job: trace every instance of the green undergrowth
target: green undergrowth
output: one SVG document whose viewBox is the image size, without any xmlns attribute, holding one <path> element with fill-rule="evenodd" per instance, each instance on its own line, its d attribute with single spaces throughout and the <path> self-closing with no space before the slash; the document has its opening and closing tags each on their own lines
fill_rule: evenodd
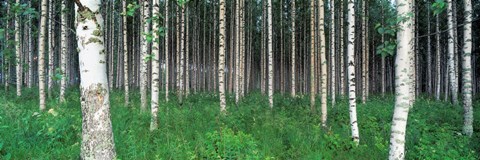
<svg viewBox="0 0 480 160">
<path fill-rule="evenodd" d="M 256 92 L 247 95 L 238 105 L 234 105 L 234 97 L 227 94 L 228 115 L 219 117 L 219 104 L 217 96 L 209 93 L 190 94 L 180 106 L 173 94 L 169 103 L 165 101 L 161 93 L 159 116 L 159 129 L 153 132 L 149 132 L 150 112 L 142 113 L 139 108 L 139 91 L 133 91 L 131 95 L 131 105 L 124 106 L 123 92 L 112 91 L 110 97 L 115 144 L 118 159 L 294 159 L 386 159 L 388 155 L 390 131 L 394 100 L 393 96 L 382 97 L 378 96 L 370 97 L 366 104 L 358 103 L 358 122 L 360 130 L 360 145 L 356 146 L 351 142 L 348 109 L 348 101 L 341 100 L 333 107 L 329 104 L 328 128 L 321 128 L 319 103 L 315 114 L 310 112 L 308 96 L 294 97 L 275 95 L 275 106 L 272 111 L 268 106 L 267 98 Z M 0 89 L 0 150 L 0 159 L 79 159 L 82 125 L 79 93 L 78 89 L 70 89 L 66 94 L 67 103 L 59 103 L 57 98 L 48 99 L 46 111 L 40 112 L 38 108 L 38 89 L 24 89 L 23 96 L 18 99 L 13 91 L 6 93 Z M 461 107 L 420 97 L 410 112 L 406 142 L 406 159 L 478 159 L 480 148 L 480 111 L 475 112 L 474 134 L 471 139 L 461 134 L 463 122 Z M 480 109 L 478 99 L 474 104 L 475 110 Z"/>
</svg>

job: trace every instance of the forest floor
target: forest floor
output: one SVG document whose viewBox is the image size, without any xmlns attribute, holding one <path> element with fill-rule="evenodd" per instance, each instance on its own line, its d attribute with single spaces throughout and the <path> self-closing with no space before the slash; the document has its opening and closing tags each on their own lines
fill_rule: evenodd
<svg viewBox="0 0 480 160">
<path fill-rule="evenodd" d="M 123 92 L 113 91 L 110 97 L 115 145 L 118 159 L 279 159 L 367 159 L 386 159 L 388 155 L 390 130 L 394 101 L 393 96 L 381 97 L 370 97 L 366 104 L 358 103 L 358 122 L 360 130 L 360 146 L 355 146 L 351 141 L 347 100 L 341 100 L 333 107 L 329 107 L 327 130 L 320 126 L 320 112 L 311 114 L 308 97 L 290 98 L 286 96 L 275 95 L 275 109 L 269 110 L 267 98 L 258 93 L 248 94 L 239 105 L 235 106 L 232 97 L 228 99 L 228 116 L 219 118 L 219 102 L 216 96 L 206 93 L 190 95 L 180 108 L 174 97 L 167 103 L 162 97 L 160 101 L 159 122 L 161 128 L 153 132 L 149 132 L 150 112 L 142 113 L 139 108 L 139 94 L 135 93 L 131 95 L 132 105 L 128 107 L 124 106 Z M 13 90 L 4 95 L 0 95 L 0 159 L 79 159 L 82 126 L 79 91 L 74 89 L 68 91 L 66 103 L 60 104 L 57 99 L 49 99 L 46 112 L 38 112 L 38 94 L 36 89 L 25 89 L 21 98 L 16 97 Z M 406 144 L 406 159 L 480 159 L 480 101 L 476 101 L 474 105 L 475 115 L 474 134 L 471 139 L 461 134 L 463 122 L 461 107 L 420 97 L 411 110 L 408 121 Z M 0 93 L 5 93 L 2 86 Z"/>
</svg>

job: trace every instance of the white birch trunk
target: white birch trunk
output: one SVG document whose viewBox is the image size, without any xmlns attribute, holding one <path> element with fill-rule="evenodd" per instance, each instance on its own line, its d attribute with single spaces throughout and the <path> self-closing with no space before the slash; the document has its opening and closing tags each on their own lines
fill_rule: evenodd
<svg viewBox="0 0 480 160">
<path fill-rule="evenodd" d="M 60 63 L 62 78 L 61 77 L 60 96 L 60 101 L 63 102 L 65 101 L 65 91 L 67 79 L 66 74 L 66 64 L 67 44 L 67 35 L 66 37 L 67 31 L 67 21 L 66 23 L 67 17 L 66 12 L 63 11 L 66 11 L 66 1 L 62 1 L 61 8 L 62 12 L 61 13 L 61 52 Z"/>
<path fill-rule="evenodd" d="M 463 54 L 462 59 L 463 57 L 462 68 L 462 76 L 463 87 L 462 91 L 463 95 L 464 120 L 464 124 L 463 131 L 466 135 L 471 137 L 473 133 L 473 118 L 472 95 L 472 69 L 471 65 L 472 43 L 472 11 L 472 4 L 471 0 L 465 0 L 465 14 L 464 39 Z"/>
<path fill-rule="evenodd" d="M 148 19 L 150 18 L 149 13 L 149 1 L 143 1 L 142 16 L 142 28 L 143 26 L 141 37 L 141 49 L 140 70 L 140 85 L 141 103 L 141 107 L 140 107 L 142 111 L 146 111 L 147 107 L 147 92 L 148 78 L 147 74 L 148 62 L 150 62 L 148 59 L 149 42 L 147 40 L 147 35 L 144 34 L 150 34 Z"/>
<path fill-rule="evenodd" d="M 451 29 L 448 32 L 448 66 L 449 72 L 448 70 L 450 86 L 452 96 L 452 100 L 454 104 L 458 104 L 458 88 L 455 86 L 459 86 L 455 83 L 457 83 L 457 76 L 455 70 L 455 55 L 456 57 L 454 48 L 456 44 L 454 44 L 454 31 L 455 30 Z M 448 17 L 448 28 L 454 28 L 453 21 L 454 16 L 453 18 L 452 0 L 447 0 L 448 4 L 448 13 L 447 11 Z"/>
<path fill-rule="evenodd" d="M 123 15 L 123 26 L 122 24 L 123 30 L 123 45 L 124 63 L 124 67 L 123 65 L 124 73 L 124 92 L 125 106 L 128 106 L 129 104 L 129 69 L 128 56 L 129 58 L 128 49 L 128 45 L 127 40 L 128 42 L 127 28 L 127 15 Z M 122 5 L 123 10 L 123 14 L 127 12 L 127 5 L 126 0 L 124 0 L 122 1 L 123 7 Z"/>
<path fill-rule="evenodd" d="M 326 127 L 327 119 L 327 69 L 326 48 L 325 28 L 324 17 L 324 2 L 323 0 L 319 0 L 318 2 L 319 8 L 319 14 L 318 12 L 319 18 L 319 31 L 320 37 L 319 42 L 320 40 L 320 46 L 321 74 L 321 81 L 320 85 L 321 89 L 320 91 L 321 97 L 321 108 L 322 116 L 321 118 L 323 127 Z"/>
<path fill-rule="evenodd" d="M 219 86 L 220 106 L 220 111 L 223 113 L 227 112 L 226 111 L 226 107 L 225 88 L 225 66 L 226 68 L 225 61 L 225 44 L 227 40 L 225 35 L 226 33 L 226 19 L 225 21 L 226 13 L 225 0 L 219 0 L 219 29 L 220 29 L 219 34 L 219 62 L 218 66 L 219 70 L 218 72 Z"/>
<path fill-rule="evenodd" d="M 160 61 L 159 48 L 160 48 L 159 43 L 159 34 L 158 36 L 157 31 L 159 28 L 159 21 L 152 21 L 153 25 L 153 34 L 152 55 L 153 53 L 152 62 L 152 77 L 151 98 L 151 117 L 150 130 L 152 131 L 157 129 L 158 127 L 158 105 L 160 81 L 159 78 L 159 68 L 160 64 L 159 59 Z M 155 17 L 159 17 L 159 9 L 160 11 L 159 4 L 159 0 L 153 0 L 153 9 L 152 16 Z M 153 18 L 153 20 L 157 19 L 158 18 Z"/>
<path fill-rule="evenodd" d="M 21 30 L 20 21 L 21 21 L 20 17 L 20 13 L 16 13 L 15 16 L 15 51 L 16 71 L 16 92 L 17 96 L 21 96 L 22 94 L 21 90 L 22 84 L 22 59 L 21 55 L 22 55 L 21 47 L 20 47 L 22 42 L 21 41 L 21 36 L 20 32 Z M 16 4 L 20 4 L 20 0 L 16 0 Z"/>
<path fill-rule="evenodd" d="M 165 1 L 165 24 L 166 28 L 165 37 L 165 96 L 167 103 L 169 100 L 169 76 L 170 68 L 169 70 L 170 65 L 169 60 L 169 32 L 170 34 L 169 27 L 169 9 L 168 2 L 170 1 Z"/>
<path fill-rule="evenodd" d="M 103 18 L 99 11 L 100 7 L 100 0 L 77 0 L 77 25 L 76 30 L 78 43 L 81 84 L 80 83 L 81 96 L 82 120 L 83 118 L 82 129 L 81 159 L 115 159 L 116 157 L 111 120 L 110 119 L 110 108 L 108 84 L 106 65 L 106 54 L 104 50 L 103 33 Z"/>
<path fill-rule="evenodd" d="M 336 83 L 336 65 L 335 67 L 336 59 L 335 45 L 336 40 L 335 29 L 336 28 L 335 23 L 335 0 L 330 0 L 331 17 L 331 21 L 330 38 L 331 36 L 330 42 L 330 46 L 331 62 L 330 60 L 331 68 L 331 85 L 332 89 L 331 90 L 332 106 L 334 106 L 336 102 L 336 88 L 337 90 Z"/>
<path fill-rule="evenodd" d="M 409 18 L 405 21 L 400 23 L 398 28 L 403 28 L 397 32 L 397 42 L 398 42 L 396 59 L 395 64 L 395 91 L 396 95 L 395 102 L 395 106 L 391 130 L 389 160 L 403 160 L 405 157 L 405 140 L 407 120 L 409 110 L 413 104 L 410 97 L 414 96 L 415 92 L 411 92 L 415 78 L 410 76 L 413 71 L 415 69 L 409 66 L 414 60 L 413 51 L 414 53 L 414 48 L 413 43 L 414 39 L 413 18 Z M 401 1 L 397 0 L 398 7 L 397 8 L 397 14 L 400 16 L 407 16 L 408 13 L 412 13 L 413 9 L 413 0 Z"/>
<path fill-rule="evenodd" d="M 350 121 L 351 128 L 352 132 L 352 137 L 353 141 L 357 144 L 359 143 L 359 130 L 357 122 L 356 103 L 356 95 L 355 72 L 355 52 L 354 48 L 355 44 L 355 5 L 353 0 L 348 0 L 348 8 L 347 6 L 348 14 L 348 26 L 347 30 L 348 34 L 347 36 L 348 42 L 347 46 L 348 78 L 349 103 Z"/>
<path fill-rule="evenodd" d="M 271 0 L 267 0 L 268 24 L 268 68 L 268 93 L 270 109 L 271 107 L 273 110 L 273 81 L 274 83 L 273 76 L 273 55 L 272 40 L 273 36 L 272 19 L 272 2 Z"/>
<path fill-rule="evenodd" d="M 46 0 L 42 0 L 41 3 L 41 13 L 40 26 L 39 45 L 38 66 L 39 86 L 39 108 L 41 111 L 45 110 L 45 60 L 46 46 L 45 48 L 46 35 L 47 23 L 48 1 Z"/>
</svg>

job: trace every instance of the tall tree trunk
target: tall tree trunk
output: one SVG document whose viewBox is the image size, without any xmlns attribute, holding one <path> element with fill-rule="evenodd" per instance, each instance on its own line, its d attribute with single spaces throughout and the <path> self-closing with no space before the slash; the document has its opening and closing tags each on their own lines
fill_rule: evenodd
<svg viewBox="0 0 480 160">
<path fill-rule="evenodd" d="M 50 98 L 54 98 L 52 97 L 53 83 L 53 78 L 55 74 L 54 66 L 55 42 L 54 37 L 55 39 L 55 35 L 54 26 L 55 28 L 54 22 L 55 2 L 54 0 L 50 0 L 49 7 L 49 18 L 48 27 L 49 25 L 48 32 L 48 43 L 49 47 L 48 51 L 48 79 L 48 97 Z"/>
<path fill-rule="evenodd" d="M 348 78 L 349 84 L 348 82 L 349 98 L 350 122 L 352 133 L 352 137 L 353 141 L 357 144 L 359 143 L 359 129 L 357 123 L 356 104 L 356 100 L 355 69 L 355 55 L 354 51 L 355 41 L 355 4 L 353 0 L 348 0 L 348 8 L 347 6 L 348 14 L 348 27 L 347 31 L 348 33 L 347 37 L 348 41 L 347 47 L 348 71 Z"/>
<path fill-rule="evenodd" d="M 166 29 L 165 36 L 165 98 L 168 103 L 169 99 L 169 82 L 169 69 L 170 65 L 169 60 L 170 60 L 169 53 L 169 30 L 171 30 L 169 27 L 169 1 L 165 1 L 165 24 L 164 24 Z M 198 67 L 197 65 L 196 67 Z"/>
<path fill-rule="evenodd" d="M 385 56 L 382 55 L 381 60 L 381 89 L 382 97 L 386 96 L 385 95 L 387 82 L 386 64 L 386 60 Z M 382 27 L 385 27 L 385 23 L 384 8 L 382 4 L 381 15 L 382 13 Z M 381 44 L 384 44 L 385 42 L 385 34 L 382 34 L 381 39 Z"/>
<path fill-rule="evenodd" d="M 150 42 L 147 40 L 147 35 L 150 34 L 149 25 L 148 19 L 150 18 L 149 11 L 150 5 L 150 1 L 145 0 L 147 1 L 143 1 L 142 16 L 142 26 L 143 28 L 141 34 L 140 33 L 141 39 L 141 49 L 140 70 L 140 85 L 141 105 L 141 109 L 142 111 L 146 111 L 147 107 L 147 87 L 148 83 L 147 76 L 148 62 L 151 62 L 148 58 L 148 54 L 149 46 Z"/>
<path fill-rule="evenodd" d="M 33 43 L 33 37 L 32 28 L 28 26 L 30 26 L 33 24 L 32 21 L 32 15 L 28 15 L 28 23 L 27 23 L 28 31 L 28 56 L 28 88 L 32 88 L 34 82 L 33 75 L 34 75 L 33 68 L 33 50 L 34 52 Z M 31 1 L 28 1 L 28 5 L 30 9 L 31 7 Z"/>
<path fill-rule="evenodd" d="M 456 57 L 455 52 L 454 45 L 456 45 L 454 39 L 454 31 L 455 30 L 451 29 L 448 32 L 448 67 L 449 71 L 448 72 L 450 79 L 449 78 L 450 83 L 450 87 L 452 96 L 452 100 L 454 104 L 458 104 L 458 97 L 457 93 L 458 93 L 457 89 L 458 84 L 456 84 L 457 82 L 457 76 L 455 70 L 455 55 Z M 448 28 L 454 28 L 453 19 L 457 17 L 453 17 L 453 13 L 452 4 L 453 6 L 452 0 L 447 0 L 448 4 Z"/>
<path fill-rule="evenodd" d="M 241 17 L 240 10 L 240 0 L 235 0 L 235 12 L 237 16 L 235 16 L 235 20 L 237 25 L 235 25 L 235 55 L 234 53 L 235 57 L 235 83 L 234 87 L 235 93 L 235 103 L 238 104 L 240 96 L 239 93 L 239 85 L 240 71 L 239 67 L 240 63 L 240 36 L 240 15 Z"/>
<path fill-rule="evenodd" d="M 225 0 L 219 0 L 219 8 L 220 12 L 219 19 L 219 30 L 220 28 L 219 35 L 219 64 L 218 69 L 219 67 L 218 73 L 219 85 L 220 105 L 220 110 L 223 114 L 224 113 L 226 112 L 226 108 L 225 87 L 225 67 L 226 69 L 225 60 L 225 48 L 226 40 L 227 40 L 225 35 L 226 33 L 226 19 L 225 21 L 226 13 Z"/>
<path fill-rule="evenodd" d="M 402 29 L 397 32 L 397 40 L 398 42 L 396 59 L 395 64 L 395 90 L 396 94 L 395 102 L 395 106 L 391 130 L 389 160 L 403 160 L 405 157 L 405 138 L 407 121 L 409 109 L 413 105 L 413 101 L 411 101 L 411 96 L 414 96 L 415 92 L 411 92 L 411 88 L 413 87 L 414 77 L 410 76 L 414 69 L 409 66 L 414 60 L 413 52 L 414 52 L 412 41 L 413 41 L 414 35 L 413 26 L 411 24 L 413 20 L 408 17 L 406 21 L 402 21 L 398 27 Z M 398 15 L 405 15 L 413 12 L 413 0 L 408 0 L 406 1 L 398 1 L 397 11 Z"/>
<path fill-rule="evenodd" d="M 108 7 L 112 8 L 110 10 L 111 13 L 109 13 L 110 15 L 110 20 L 108 30 L 109 34 L 108 38 L 110 39 L 109 46 L 109 68 L 108 66 L 109 72 L 108 71 L 109 81 L 109 88 L 112 89 L 113 89 L 114 79 L 114 43 L 116 40 L 114 37 L 114 26 L 115 14 L 114 1 L 110 1 L 110 6 Z"/>
<path fill-rule="evenodd" d="M 154 17 L 152 22 L 153 26 L 152 30 L 153 32 L 152 55 L 153 53 L 152 62 L 152 77 L 151 98 L 151 116 L 150 131 L 152 131 L 158 129 L 158 103 L 160 82 L 159 77 L 160 56 L 159 49 L 160 49 L 159 42 L 159 34 L 157 33 L 159 28 L 159 24 L 160 22 L 158 20 L 160 7 L 159 4 L 159 0 L 153 0 L 153 8 L 152 17 Z"/>
<path fill-rule="evenodd" d="M 273 109 L 273 68 L 273 53 L 272 40 L 273 36 L 272 19 L 272 0 L 267 0 L 267 4 L 268 24 L 268 66 L 268 93 L 270 109 L 271 108 Z"/>
<path fill-rule="evenodd" d="M 345 50 L 344 43 L 345 41 L 344 36 L 345 32 L 344 21 L 344 0 L 340 0 L 340 32 L 339 30 L 340 36 L 340 40 L 339 38 L 340 46 L 339 50 L 340 52 L 340 75 L 340 80 L 339 84 L 340 88 L 340 95 L 343 97 L 345 94 L 346 87 L 345 78 L 345 62 L 344 64 L 345 58 Z"/>
<path fill-rule="evenodd" d="M 179 103 L 182 104 L 183 102 L 184 86 L 184 73 L 185 67 L 184 63 L 185 49 L 185 32 L 185 4 L 183 4 L 181 5 L 180 26 L 182 26 L 178 29 L 180 29 L 180 61 L 179 72 L 179 86 L 178 91 Z"/>
<path fill-rule="evenodd" d="M 318 2 L 319 8 L 319 14 L 318 12 L 319 18 L 319 27 L 320 40 L 319 38 L 320 44 L 320 49 L 321 77 L 321 81 L 320 85 L 321 89 L 320 95 L 321 93 L 321 101 L 322 121 L 322 126 L 326 128 L 327 118 L 327 69 L 326 48 L 325 28 L 324 17 L 324 2 L 323 0 L 319 0 Z"/>
<path fill-rule="evenodd" d="M 22 94 L 21 90 L 22 84 L 22 58 L 21 56 L 22 52 L 20 47 L 22 42 L 21 41 L 21 28 L 20 24 L 21 22 L 20 15 L 21 13 L 17 11 L 17 12 L 15 15 L 15 39 L 16 45 L 15 44 L 15 49 L 16 73 L 16 92 L 17 96 L 21 96 Z M 16 4 L 20 4 L 20 0 L 16 0 Z"/>
<path fill-rule="evenodd" d="M 315 13 L 315 0 L 310 0 L 310 108 L 312 113 L 316 112 L 315 111 L 315 93 L 316 89 L 315 84 L 315 38 L 315 18 L 316 20 Z"/>
<path fill-rule="evenodd" d="M 45 64 L 44 59 L 46 51 L 45 43 L 46 39 L 47 19 L 48 7 L 48 1 L 46 0 L 42 0 L 41 3 L 41 15 L 39 33 L 40 31 L 39 40 L 39 45 L 38 62 L 38 66 L 39 86 L 39 108 L 41 111 L 45 110 L 46 106 L 45 105 Z"/>
<path fill-rule="evenodd" d="M 296 96 L 296 73 L 296 31 L 295 24 L 296 14 L 296 10 L 295 1 L 291 1 L 291 18 L 292 16 L 291 23 L 291 32 L 292 30 L 291 37 L 292 38 L 291 43 L 291 84 L 291 96 L 294 97 Z"/>
<path fill-rule="evenodd" d="M 331 17 L 330 40 L 330 53 L 331 59 L 330 57 L 331 70 L 330 75 L 331 73 L 331 96 L 332 106 L 334 106 L 336 102 L 336 88 L 337 90 L 336 83 L 336 68 L 335 68 L 336 58 L 335 45 L 336 39 L 335 28 L 336 30 L 335 21 L 335 0 L 330 0 L 330 9 Z"/>
<path fill-rule="evenodd" d="M 430 2 L 428 2 L 427 5 L 427 35 L 428 33 L 427 40 L 427 69 L 426 67 L 427 73 L 427 81 L 426 79 L 427 85 L 427 92 L 428 94 L 432 94 L 432 73 L 431 68 L 432 70 L 431 61 L 432 63 L 431 48 L 431 35 L 430 37 L 431 32 L 431 28 L 430 13 Z"/>
<path fill-rule="evenodd" d="M 82 103 L 81 101 L 82 117 L 82 130 L 81 159 L 115 159 L 116 155 L 112 128 L 112 124 L 110 118 L 110 108 L 108 84 L 106 69 L 106 56 L 103 52 L 104 48 L 103 44 L 102 27 L 103 19 L 102 15 L 98 12 L 100 8 L 100 0 L 76 0 L 78 7 L 78 18 L 76 30 L 78 42 L 81 86 L 80 86 Z M 94 17 L 90 15 L 95 15 Z"/>
<path fill-rule="evenodd" d="M 361 28 L 362 26 L 362 45 L 361 43 L 362 51 L 362 63 L 361 61 L 362 68 L 361 72 L 362 78 L 362 103 L 365 104 L 367 99 L 367 95 L 366 97 L 367 92 L 367 88 L 366 84 L 367 80 L 366 70 L 367 68 L 367 64 L 366 57 L 368 56 L 366 51 L 368 47 L 367 45 L 366 47 L 366 43 L 368 39 L 366 37 L 367 28 L 366 23 L 366 9 L 367 11 L 366 4 L 366 0 L 362 1 L 362 24 Z"/>
<path fill-rule="evenodd" d="M 441 76 L 441 65 L 440 67 L 441 61 L 441 53 L 440 38 L 440 34 L 436 34 L 436 72 L 436 99 L 439 100 L 440 100 L 441 84 L 442 79 Z M 437 14 L 436 19 L 436 33 L 439 33 L 440 31 L 440 21 L 439 14 Z"/>
<path fill-rule="evenodd" d="M 125 106 L 128 106 L 129 104 L 129 84 L 130 86 L 129 77 L 129 64 L 128 59 L 129 55 L 128 48 L 128 34 L 127 29 L 128 31 L 127 25 L 128 27 L 127 19 L 127 15 L 123 15 L 122 25 L 123 39 L 123 44 L 124 64 L 123 68 L 124 72 L 124 94 Z M 122 1 L 123 7 L 122 5 L 123 11 L 125 14 L 127 11 L 127 4 L 126 0 L 124 0 Z M 167 30 L 166 36 L 168 35 L 168 31 Z M 166 67 L 168 66 L 167 64 Z"/>
<path fill-rule="evenodd" d="M 67 79 L 66 78 L 66 64 L 67 44 L 67 35 L 66 37 L 67 31 L 67 25 L 66 4 L 67 2 L 66 1 L 62 1 L 61 8 L 61 50 L 60 65 L 62 77 L 61 76 L 60 96 L 60 101 L 63 102 L 65 101 L 65 91 Z"/>
<path fill-rule="evenodd" d="M 472 95 L 472 69 L 471 64 L 472 42 L 472 17 L 473 13 L 472 8 L 472 4 L 471 0 L 465 0 L 465 12 L 464 41 L 463 52 L 462 56 L 463 60 L 462 65 L 462 72 L 463 90 L 462 88 L 463 96 L 464 118 L 464 124 L 463 131 L 467 136 L 471 137 L 473 133 L 473 118 Z"/>
</svg>

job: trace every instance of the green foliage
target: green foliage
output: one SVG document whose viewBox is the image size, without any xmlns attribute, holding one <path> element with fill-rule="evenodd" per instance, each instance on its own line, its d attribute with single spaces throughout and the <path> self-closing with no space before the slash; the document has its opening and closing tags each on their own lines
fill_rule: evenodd
<svg viewBox="0 0 480 160">
<path fill-rule="evenodd" d="M 270 111 L 267 98 L 256 92 L 249 94 L 235 107 L 233 95 L 227 95 L 228 112 L 227 116 L 219 116 L 218 97 L 211 93 L 192 94 L 184 102 L 181 108 L 175 100 L 175 94 L 171 94 L 171 101 L 167 102 L 162 97 L 159 102 L 159 129 L 153 132 L 149 132 L 150 112 L 141 113 L 140 108 L 139 91 L 131 91 L 131 106 L 124 106 L 123 93 L 113 89 L 110 93 L 111 116 L 118 159 L 361 159 L 385 159 L 388 155 L 391 120 L 392 120 L 394 96 L 380 97 L 372 96 L 366 104 L 358 104 L 358 121 L 361 138 L 359 147 L 353 144 L 350 137 L 348 100 L 341 98 L 334 107 L 329 107 L 328 128 L 321 128 L 319 111 L 315 114 L 310 113 L 309 96 L 287 97 L 276 95 L 275 108 Z M 60 103 L 54 99 L 47 102 L 47 111 L 38 112 L 38 89 L 24 89 L 22 97 L 17 98 L 14 90 L 6 92 L 0 87 L 0 100 L 0 159 L 79 159 L 82 123 L 78 88 L 66 90 L 66 103 Z M 480 133 L 476 131 L 471 139 L 461 134 L 463 111 L 460 107 L 419 97 L 409 116 L 406 143 L 406 159 L 478 159 L 480 148 Z M 478 109 L 480 101 L 476 101 L 473 109 Z M 475 119 L 480 119 L 480 112 L 475 112 Z M 480 128 L 480 123 L 474 123 L 474 128 Z M 53 91 L 54 95 L 59 91 Z"/>
<path fill-rule="evenodd" d="M 134 15 L 138 8 L 139 9 L 141 7 L 138 3 L 137 5 L 137 2 L 132 2 L 134 3 L 131 3 L 127 5 L 127 9 L 126 13 L 124 12 L 120 15 L 126 16 L 124 15 L 130 16 L 134 16 Z"/>
<path fill-rule="evenodd" d="M 431 8 L 432 6 L 432 10 L 435 16 L 441 13 L 446 9 L 447 3 L 443 0 L 434 0 L 436 1 L 432 4 Z"/>
<path fill-rule="evenodd" d="M 259 154 L 257 147 L 257 143 L 253 137 L 240 131 L 236 133 L 229 128 L 222 128 L 220 133 L 217 131 L 206 133 L 206 139 L 204 144 L 204 148 L 200 149 L 200 157 L 195 157 L 194 159 L 216 158 L 221 159 L 260 159 Z"/>
</svg>

